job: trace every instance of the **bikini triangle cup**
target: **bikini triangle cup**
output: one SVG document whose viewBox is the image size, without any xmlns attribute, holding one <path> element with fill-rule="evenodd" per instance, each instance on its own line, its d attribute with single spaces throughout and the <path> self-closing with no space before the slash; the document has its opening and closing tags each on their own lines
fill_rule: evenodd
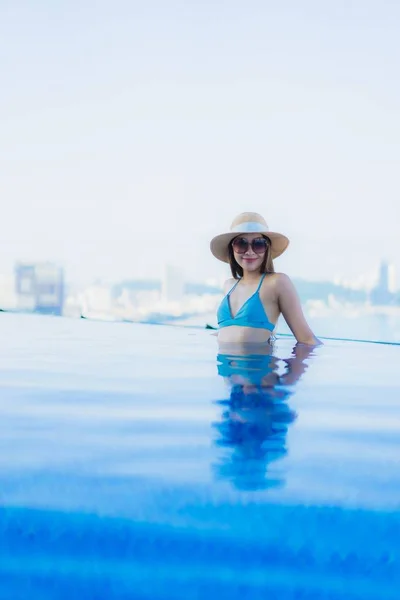
<svg viewBox="0 0 400 600">
<path fill-rule="evenodd" d="M 264 274 L 261 278 L 257 289 L 254 294 L 247 299 L 234 317 L 232 315 L 229 299 L 231 293 L 235 288 L 239 282 L 238 280 L 222 300 L 217 312 L 217 319 L 219 328 L 230 326 L 240 326 L 266 329 L 272 332 L 276 327 L 270 322 L 263 306 L 259 295 L 259 291 L 266 274 Z"/>
</svg>

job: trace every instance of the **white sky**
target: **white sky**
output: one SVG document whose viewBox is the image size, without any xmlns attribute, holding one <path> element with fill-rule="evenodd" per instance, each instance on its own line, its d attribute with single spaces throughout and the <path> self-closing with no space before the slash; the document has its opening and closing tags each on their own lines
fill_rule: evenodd
<svg viewBox="0 0 400 600">
<path fill-rule="evenodd" d="M 286 233 L 292 240 L 288 252 L 276 262 L 276 268 L 296 277 L 332 279 L 337 273 L 350 278 L 375 268 L 382 256 L 394 262 L 400 273 L 399 209 L 400 111 L 400 4 L 395 0 L 276 1 L 262 0 L 139 0 L 59 0 L 0 0 L 0 272 L 10 270 L 15 260 L 53 259 L 64 264 L 71 281 L 85 278 L 160 277 L 164 261 L 183 267 L 188 279 L 202 280 L 228 271 L 210 255 L 208 244 L 212 235 L 227 230 L 234 215 L 244 210 L 255 210 L 265 215 L 272 229 Z"/>
</svg>

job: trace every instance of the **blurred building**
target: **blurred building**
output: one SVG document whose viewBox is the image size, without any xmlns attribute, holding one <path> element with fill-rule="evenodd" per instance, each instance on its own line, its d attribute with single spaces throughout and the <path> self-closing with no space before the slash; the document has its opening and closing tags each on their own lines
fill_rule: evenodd
<svg viewBox="0 0 400 600">
<path fill-rule="evenodd" d="M 88 318 L 107 320 L 113 318 L 113 303 L 112 290 L 111 286 L 99 282 L 91 285 L 85 289 L 80 299 L 81 309 L 81 315 Z"/>
<path fill-rule="evenodd" d="M 390 305 L 394 300 L 394 294 L 392 290 L 394 283 L 394 268 L 386 261 L 382 259 L 379 270 L 378 280 L 376 286 L 371 291 L 370 297 L 372 304 L 379 305 Z"/>
<path fill-rule="evenodd" d="M 388 269 L 388 285 L 389 291 L 394 294 L 397 290 L 397 288 L 396 273 L 394 264 L 389 264 Z"/>
<path fill-rule="evenodd" d="M 36 312 L 43 314 L 51 314 L 60 315 L 63 313 L 64 297 L 64 273 L 63 269 L 52 263 L 45 262 L 33 264 L 19 263 L 15 266 L 15 288 L 17 299 L 17 309 L 22 310 Z"/>
<path fill-rule="evenodd" d="M 17 306 L 17 299 L 15 287 L 15 279 L 14 275 L 4 274 L 0 274 L 0 309 L 5 310 L 15 310 Z"/>
</svg>

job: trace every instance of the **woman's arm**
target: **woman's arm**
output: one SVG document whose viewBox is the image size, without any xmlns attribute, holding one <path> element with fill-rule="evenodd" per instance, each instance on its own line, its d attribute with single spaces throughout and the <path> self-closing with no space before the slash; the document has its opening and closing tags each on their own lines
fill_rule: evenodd
<svg viewBox="0 0 400 600">
<path fill-rule="evenodd" d="M 295 385 L 299 380 L 308 368 L 308 364 L 304 361 L 311 356 L 315 357 L 314 350 L 315 346 L 297 343 L 293 348 L 291 357 L 282 361 L 286 364 L 287 370 L 280 378 L 280 382 L 284 385 Z"/>
<path fill-rule="evenodd" d="M 297 342 L 312 345 L 322 344 L 314 335 L 305 318 L 297 292 L 292 282 L 288 276 L 284 274 L 279 274 L 277 285 L 278 300 L 279 308 L 295 338 Z"/>
</svg>

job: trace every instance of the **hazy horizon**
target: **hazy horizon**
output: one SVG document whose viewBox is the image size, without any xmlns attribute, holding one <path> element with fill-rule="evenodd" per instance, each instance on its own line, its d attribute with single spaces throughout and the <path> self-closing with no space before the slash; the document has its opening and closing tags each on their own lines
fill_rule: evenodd
<svg viewBox="0 0 400 600">
<path fill-rule="evenodd" d="M 333 280 L 337 275 L 350 279 L 375 270 L 383 258 L 393 263 L 400 274 L 399 218 L 400 86 L 398 77 L 400 4 L 372 1 L 337 2 L 328 6 L 315 1 L 275 3 L 251 0 L 245 5 L 239 2 L 115 2 L 54 3 L 42 0 L 0 3 L 1 93 L 0 179 L 4 210 L 0 222 L 0 273 L 10 271 L 16 260 L 54 260 L 64 265 L 69 280 L 148 278 L 160 278 L 165 261 L 181 268 L 190 282 L 229 275 L 229 268 L 214 259 L 208 249 L 211 236 L 228 230 L 234 215 L 247 209 L 263 213 L 272 230 L 284 232 L 292 241 L 287 252 L 275 262 L 276 269 L 307 280 Z"/>
</svg>

